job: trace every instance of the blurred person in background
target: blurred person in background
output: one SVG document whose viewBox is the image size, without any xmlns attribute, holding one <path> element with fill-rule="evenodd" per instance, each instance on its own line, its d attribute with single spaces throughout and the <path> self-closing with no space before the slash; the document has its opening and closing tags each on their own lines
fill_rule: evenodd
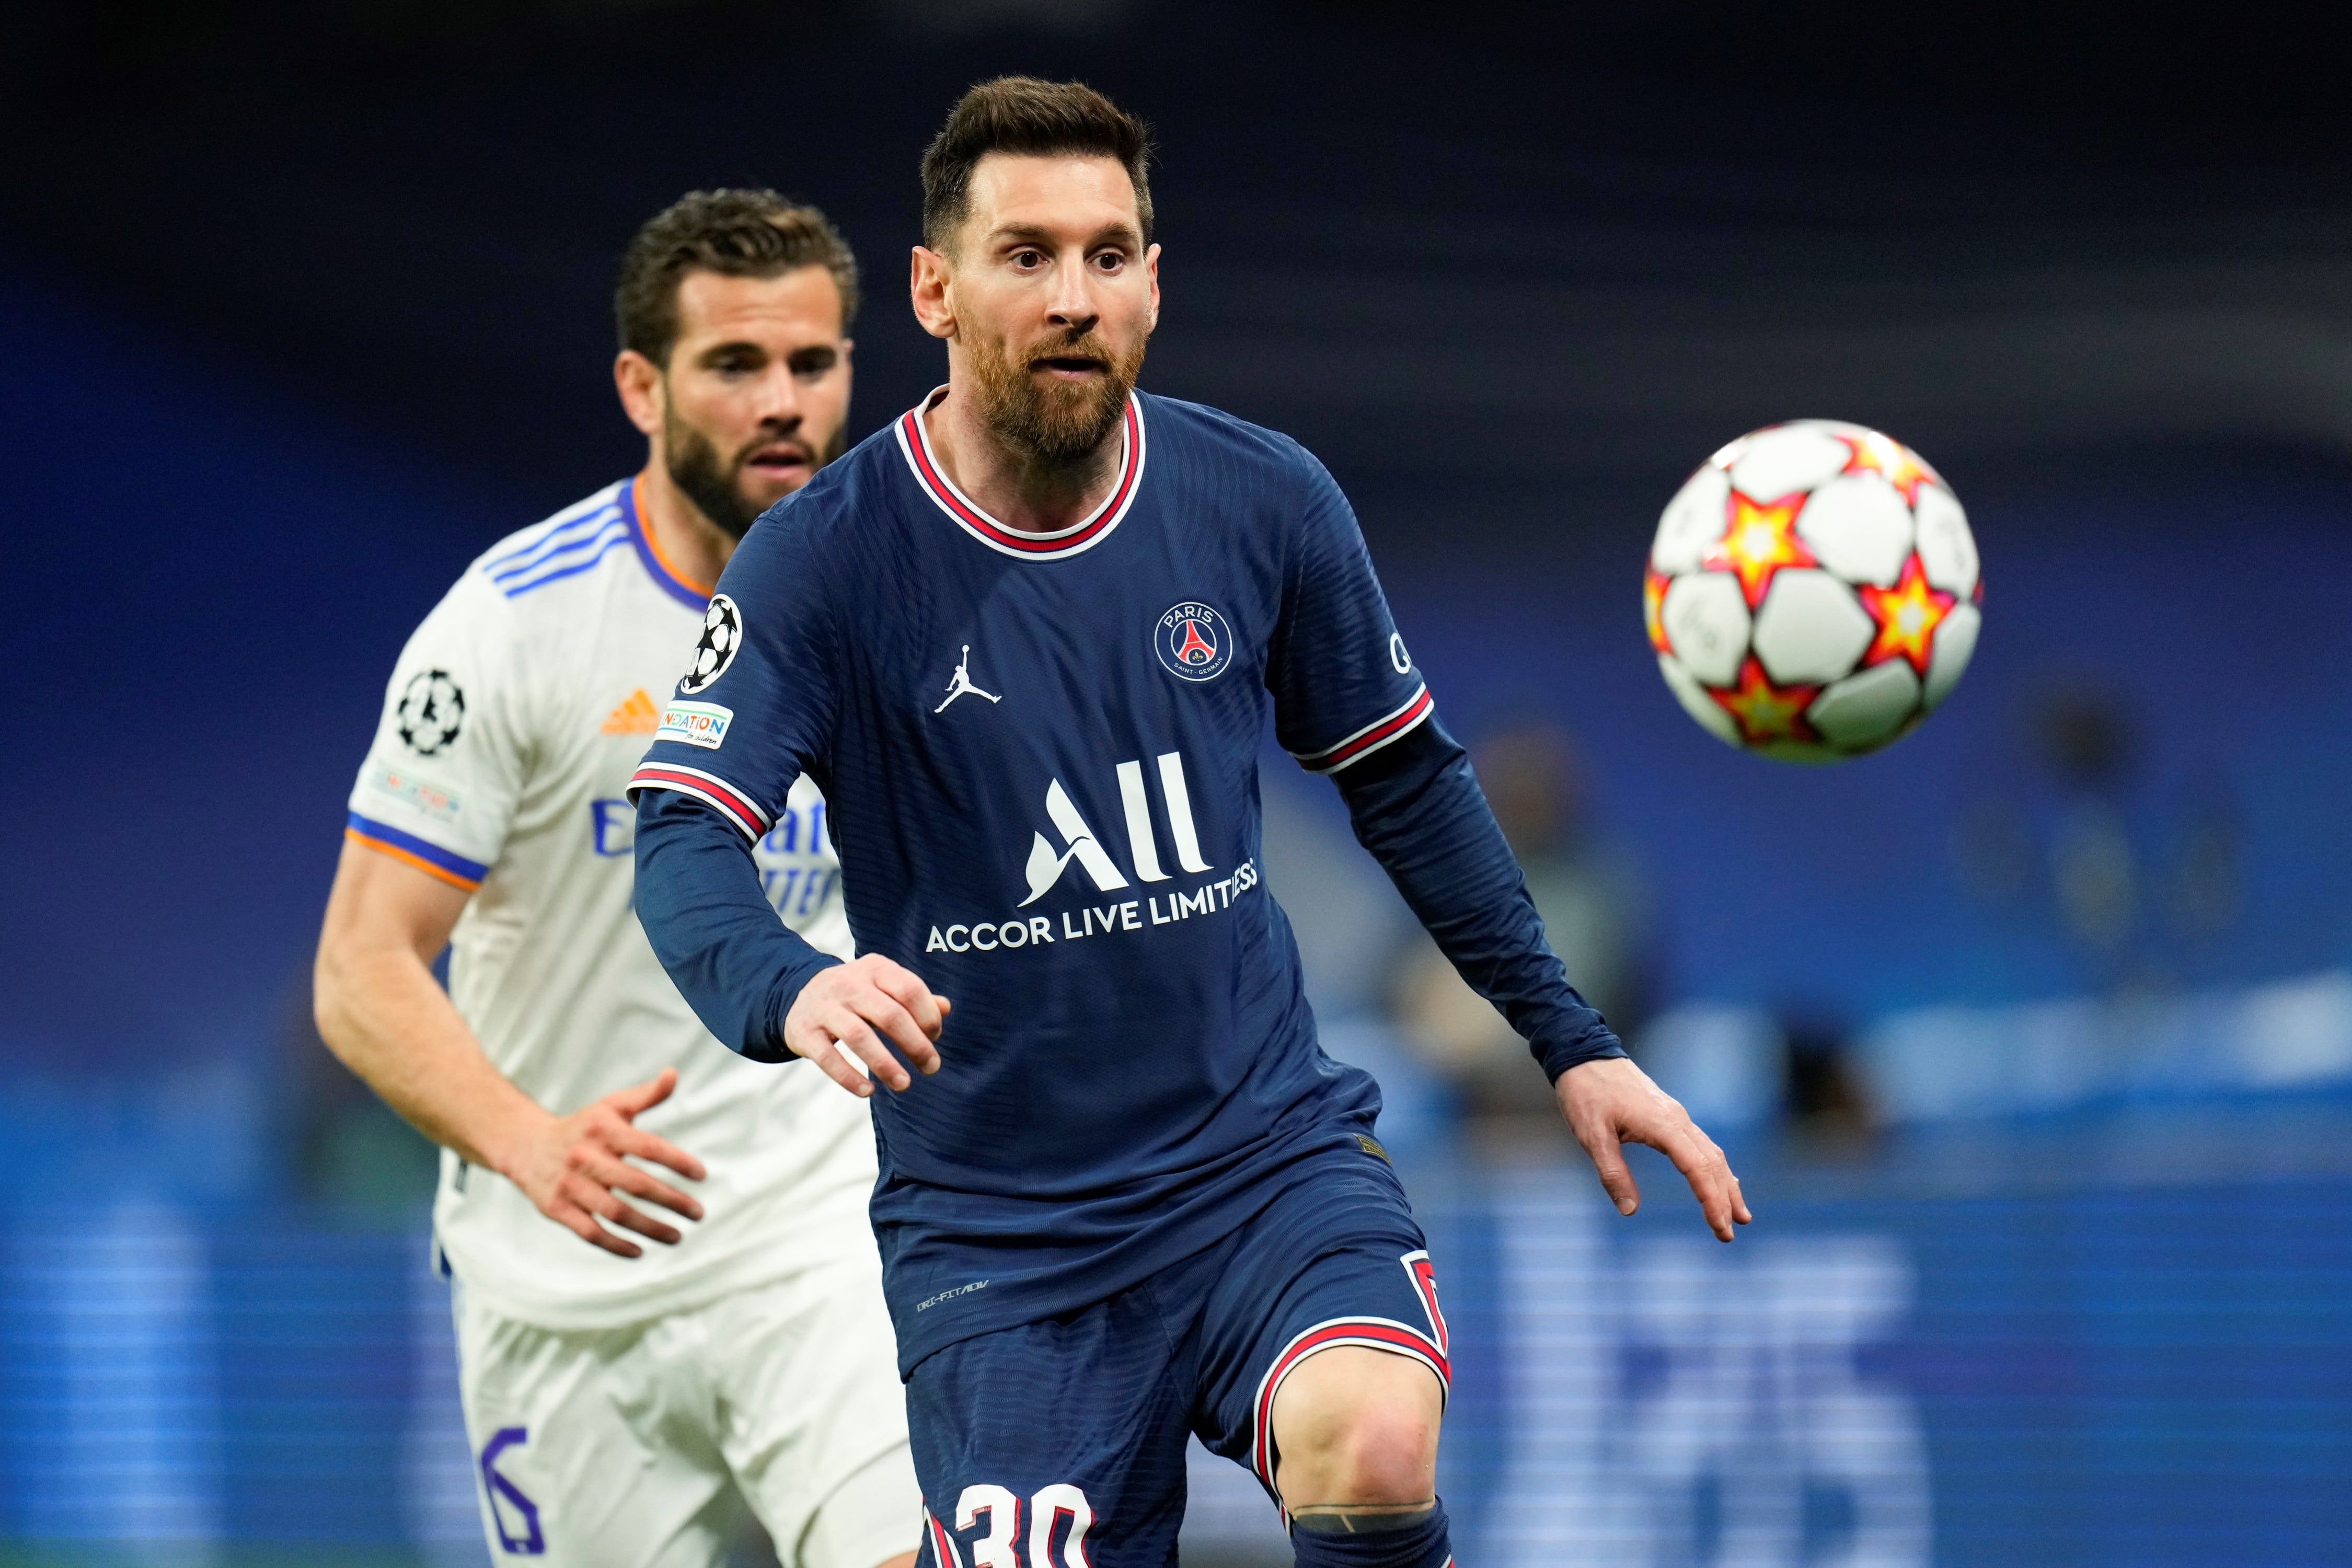
<svg viewBox="0 0 2352 1568">
<path fill-rule="evenodd" d="M 2053 923 L 2080 978 L 2096 992 L 2142 994 L 2190 984 L 2244 912 L 2244 808 L 2226 774 L 2208 767 L 2162 803 L 2144 762 L 2140 728 L 2126 698 L 2102 685 L 2072 679 L 2054 682 L 2021 713 L 2037 769 L 1968 804 L 1955 823 L 1950 845 L 1955 868 L 1969 892 L 1995 909 L 2034 910 Z"/>
<path fill-rule="evenodd" d="M 1845 1157 L 1866 1153 L 1878 1126 L 1878 1116 L 1866 1075 L 1854 1051 L 1853 1034 L 1837 1007 L 1825 1005 L 1791 1005 L 1781 1008 L 1782 1068 L 1781 1110 L 1785 1127 L 1800 1150 L 1811 1155 Z"/>
<path fill-rule="evenodd" d="M 2055 692 L 2044 701 L 2036 724 L 2044 761 L 2063 791 L 2064 803 L 2051 848 L 2053 885 L 2063 930 L 2080 952 L 2116 980 L 2137 966 L 2145 871 L 2124 807 L 2137 762 L 2137 738 L 2121 702 L 2106 693 L 2087 689 Z"/>
<path fill-rule="evenodd" d="M 452 1279 L 463 1402 L 492 1552 L 622 1568 L 723 1562 L 749 1505 L 794 1568 L 897 1568 L 912 1560 L 919 1507 L 877 1252 L 865 1213 L 877 1160 L 866 1108 L 814 1074 L 782 1074 L 740 1059 L 706 1033 L 656 961 L 633 912 L 633 818 L 621 789 L 650 736 L 717 746 L 725 710 L 654 699 L 730 623 L 710 586 L 761 511 L 803 484 L 843 447 L 857 284 L 854 258 L 822 214 L 764 191 L 695 192 L 646 224 L 624 252 L 615 295 L 619 400 L 648 444 L 644 469 L 492 547 L 464 574 L 400 655 L 357 786 L 315 968 L 317 1026 L 336 1054 L 444 1150 L 434 1221 L 438 1260 Z M 804 777 L 756 851 L 768 904 L 811 943 L 845 958 L 852 951 L 821 795 Z M 446 994 L 428 969 L 446 943 L 454 950 Z"/>
<path fill-rule="evenodd" d="M 1473 749 L 1473 765 L 1520 868 L 1547 938 L 1587 998 L 1624 1037 L 1639 1032 L 1649 973 L 1649 899 L 1631 857 L 1591 827 L 1585 782 L 1571 742 L 1557 723 L 1532 718 L 1500 728 Z M 1556 1144 L 1561 1129 L 1550 1095 L 1525 1074 L 1525 1043 L 1501 1016 L 1469 987 L 1424 931 L 1414 930 L 1395 966 L 1392 995 L 1402 1034 L 1420 1061 L 1456 1088 L 1475 1140 L 1486 1145 Z"/>
</svg>

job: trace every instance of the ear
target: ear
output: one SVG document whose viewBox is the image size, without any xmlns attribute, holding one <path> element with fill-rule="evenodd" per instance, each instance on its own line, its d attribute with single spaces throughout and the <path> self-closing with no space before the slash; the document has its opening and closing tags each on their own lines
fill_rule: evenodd
<svg viewBox="0 0 2352 1568">
<path fill-rule="evenodd" d="M 1145 259 L 1150 281 L 1150 326 L 1156 331 L 1160 308 L 1160 289 L 1159 275 L 1159 263 L 1161 254 L 1161 246 L 1156 242 L 1148 248 Z"/>
<path fill-rule="evenodd" d="M 920 326 L 933 337 L 951 339 L 956 333 L 956 318 L 950 290 L 953 279 L 952 264 L 947 257 L 920 245 L 912 247 L 910 262 L 910 303 Z"/>
<path fill-rule="evenodd" d="M 635 350 L 624 350 L 617 355 L 614 367 L 614 383 L 624 409 L 632 425 L 649 438 L 656 437 L 663 425 L 663 402 L 662 372 L 647 357 Z"/>
</svg>

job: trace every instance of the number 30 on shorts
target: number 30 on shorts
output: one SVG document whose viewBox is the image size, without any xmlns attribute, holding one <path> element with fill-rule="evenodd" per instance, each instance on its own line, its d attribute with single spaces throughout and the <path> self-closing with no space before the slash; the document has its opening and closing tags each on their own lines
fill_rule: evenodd
<svg viewBox="0 0 2352 1568">
<path fill-rule="evenodd" d="M 1095 1516 L 1082 1489 L 1070 1483 L 1055 1483 L 1037 1489 L 1027 1500 L 1026 1561 L 1022 1558 L 1024 1500 L 1003 1486 L 971 1485 L 962 1491 L 954 1512 L 957 1531 L 967 1531 L 985 1521 L 985 1533 L 972 1544 L 971 1568 L 1091 1568 L 1083 1545 Z M 934 1518 L 930 1523 L 939 1568 L 965 1568 L 953 1540 Z M 1068 1521 L 1058 1564 L 1052 1555 L 1054 1537 Z"/>
</svg>

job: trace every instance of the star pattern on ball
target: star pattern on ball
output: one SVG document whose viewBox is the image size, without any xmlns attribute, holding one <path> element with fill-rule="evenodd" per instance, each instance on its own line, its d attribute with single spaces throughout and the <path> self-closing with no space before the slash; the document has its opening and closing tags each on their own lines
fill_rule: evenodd
<svg viewBox="0 0 2352 1568">
<path fill-rule="evenodd" d="M 1812 566 L 1818 564 L 1815 556 L 1795 531 L 1796 520 L 1809 498 L 1807 492 L 1795 492 L 1774 500 L 1759 502 L 1735 489 L 1728 498 L 1727 531 L 1701 559 L 1703 569 L 1736 573 L 1750 611 L 1760 607 L 1773 574 L 1781 566 Z"/>
<path fill-rule="evenodd" d="M 1643 609 L 1646 632 L 1653 647 L 1662 653 L 1671 652 L 1672 648 L 1662 619 L 1664 600 L 1671 578 L 1653 568 L 1645 568 L 1643 584 Z"/>
<path fill-rule="evenodd" d="M 1817 686 L 1775 686 L 1753 655 L 1748 656 L 1741 667 L 1738 685 L 1731 689 L 1708 687 L 1708 695 L 1732 717 L 1747 744 L 1753 745 L 1785 740 L 1813 742 L 1819 738 L 1803 715 L 1821 689 Z"/>
<path fill-rule="evenodd" d="M 1923 565 L 1916 552 L 1906 558 L 1897 584 L 1890 589 L 1864 584 L 1856 588 L 1860 600 L 1877 626 L 1876 637 L 1862 660 L 1864 667 L 1875 666 L 1900 656 L 1924 679 L 1932 658 L 1936 632 L 1957 602 L 1955 595 L 1931 588 L 1926 581 Z"/>
<path fill-rule="evenodd" d="M 1938 481 L 1938 477 L 1898 441 L 1873 430 L 1854 437 L 1840 436 L 1836 437 L 1850 449 L 1851 458 L 1841 473 L 1847 475 L 1877 473 L 1903 496 L 1906 504 L 1916 507 L 1920 484 Z"/>
</svg>

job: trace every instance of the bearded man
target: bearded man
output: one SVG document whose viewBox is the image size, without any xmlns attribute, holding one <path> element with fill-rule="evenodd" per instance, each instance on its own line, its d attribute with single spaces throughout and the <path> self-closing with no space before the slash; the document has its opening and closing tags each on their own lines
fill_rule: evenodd
<svg viewBox="0 0 2352 1568">
<path fill-rule="evenodd" d="M 801 1058 L 874 1102 L 883 1174 L 873 1201 L 937 1568 L 1166 1568 L 1183 1511 L 1185 1434 L 1253 1469 L 1285 1514 L 1305 1568 L 1442 1568 L 1452 1553 L 1433 1464 L 1450 1363 L 1433 1265 L 1375 1132 L 1378 1086 L 1318 1049 L 1290 930 L 1260 876 L 1259 744 L 1265 720 L 1302 766 L 1335 778 L 1364 842 L 1462 974 L 1518 1028 L 1621 1207 L 1636 1201 L 1619 1143 L 1653 1142 L 1675 1159 L 1723 1240 L 1748 1215 L 1722 1152 L 1633 1064 L 1550 953 L 1510 853 L 1388 609 L 1349 505 L 1328 472 L 1292 440 L 1214 410 L 1135 390 L 1160 299 L 1143 126 L 1084 85 L 1012 78 L 981 84 L 958 103 L 923 159 L 924 241 L 912 257 L 915 314 L 947 347 L 949 383 L 766 516 L 723 574 L 719 598 L 742 636 L 680 687 L 730 715 L 724 741 L 707 749 L 658 738 L 636 773 L 640 913 L 656 950 L 717 1037 L 759 1060 Z M 766 919 L 751 851 L 804 772 L 832 793 L 858 959 L 840 964 Z"/>
<path fill-rule="evenodd" d="M 906 1568 L 920 1518 L 876 1250 L 863 1211 L 877 1169 L 865 1107 L 818 1080 L 761 1070 L 712 1039 L 662 972 L 632 911 L 634 818 L 621 788 L 649 737 L 714 748 L 725 735 L 724 710 L 657 700 L 688 657 L 718 659 L 731 633 L 710 589 L 754 519 L 839 454 L 847 414 L 856 266 L 824 215 L 764 190 L 693 193 L 645 225 L 624 253 L 615 296 L 619 400 L 648 446 L 643 470 L 494 545 L 469 567 L 400 655 L 357 786 L 317 960 L 317 1022 L 331 1048 L 445 1151 L 434 1218 L 437 1255 L 452 1281 L 464 1403 L 492 1555 L 614 1568 L 709 1568 L 723 1560 L 746 1505 L 766 1526 L 787 1568 Z M 751 855 L 764 918 L 810 951 L 851 954 L 823 795 L 805 778 L 787 784 Z M 428 970 L 445 944 L 453 950 L 446 994 Z"/>
</svg>

